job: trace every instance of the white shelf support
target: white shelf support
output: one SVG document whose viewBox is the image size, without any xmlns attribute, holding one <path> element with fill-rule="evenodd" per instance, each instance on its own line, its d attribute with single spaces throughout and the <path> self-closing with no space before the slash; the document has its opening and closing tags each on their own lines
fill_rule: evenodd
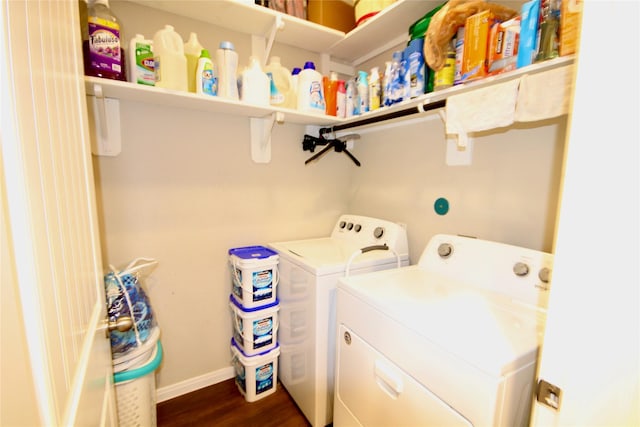
<svg viewBox="0 0 640 427">
<path fill-rule="evenodd" d="M 257 163 L 269 163 L 271 160 L 271 133 L 275 123 L 282 124 L 284 123 L 284 112 L 275 112 L 266 118 L 250 118 L 251 146 L 251 150 L 252 160 Z"/>
<path fill-rule="evenodd" d="M 121 153 L 121 138 L 120 119 L 119 100 L 104 97 L 102 85 L 96 83 L 93 86 L 93 96 L 88 96 L 89 124 L 93 128 L 91 146 L 93 155 L 116 156 Z"/>
<path fill-rule="evenodd" d="M 284 29 L 285 24 L 280 15 L 276 15 L 274 23 L 270 31 L 266 47 L 263 58 L 263 65 L 268 64 L 268 60 L 270 55 L 270 52 L 274 42 L 277 31 Z"/>
</svg>

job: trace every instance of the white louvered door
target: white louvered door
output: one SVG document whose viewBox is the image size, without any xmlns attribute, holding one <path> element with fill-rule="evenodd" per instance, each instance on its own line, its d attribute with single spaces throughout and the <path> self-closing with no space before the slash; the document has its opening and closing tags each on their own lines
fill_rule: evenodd
<svg viewBox="0 0 640 427">
<path fill-rule="evenodd" d="M 15 270 L 15 278 L 16 300 L 21 315 L 16 321 L 24 329 L 35 391 L 38 417 L 42 426 L 76 425 L 81 426 L 116 425 L 109 341 L 103 328 L 106 313 L 94 186 L 84 89 L 77 0 L 2 0 L 1 22 L 0 79 L 2 171 L 6 193 L 8 234 L 4 236 L 12 253 L 10 258 Z"/>
</svg>

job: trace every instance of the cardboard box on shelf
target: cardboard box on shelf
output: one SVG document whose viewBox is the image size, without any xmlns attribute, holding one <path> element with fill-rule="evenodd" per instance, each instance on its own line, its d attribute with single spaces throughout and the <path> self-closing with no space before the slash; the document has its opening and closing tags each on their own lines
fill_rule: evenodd
<svg viewBox="0 0 640 427">
<path fill-rule="evenodd" d="M 561 4 L 559 44 L 559 53 L 561 57 L 575 53 L 577 45 L 582 11 L 582 0 L 563 0 Z"/>
<path fill-rule="evenodd" d="M 461 69 L 461 82 L 465 82 L 487 76 L 487 69 L 486 65 L 487 59 L 487 48 L 490 29 L 495 21 L 495 16 L 488 10 L 484 10 L 467 18 L 465 24 L 465 35 L 462 66 Z"/>
<path fill-rule="evenodd" d="M 347 33 L 355 28 L 355 16 L 353 2 L 348 0 L 308 0 L 307 5 L 307 19 L 312 22 L 338 30 Z"/>
</svg>

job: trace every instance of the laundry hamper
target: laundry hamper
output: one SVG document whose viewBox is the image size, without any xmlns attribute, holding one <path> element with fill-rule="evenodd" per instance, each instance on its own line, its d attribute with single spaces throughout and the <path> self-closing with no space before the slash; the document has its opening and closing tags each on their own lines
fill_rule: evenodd
<svg viewBox="0 0 640 427">
<path fill-rule="evenodd" d="M 116 395 L 119 424 L 120 427 L 154 427 L 157 425 L 156 414 L 156 394 L 155 371 L 162 361 L 163 353 L 160 340 L 158 340 L 156 345 L 147 361 L 141 366 L 114 373 L 114 379 Z"/>
</svg>

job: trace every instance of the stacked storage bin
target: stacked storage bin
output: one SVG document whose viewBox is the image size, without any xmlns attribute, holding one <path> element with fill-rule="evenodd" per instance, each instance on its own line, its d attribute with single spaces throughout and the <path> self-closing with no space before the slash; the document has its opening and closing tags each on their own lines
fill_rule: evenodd
<svg viewBox="0 0 640 427">
<path fill-rule="evenodd" d="M 231 310 L 233 335 L 231 339 L 231 354 L 236 373 L 235 380 L 238 388 L 248 402 L 253 402 L 274 393 L 277 386 L 277 375 L 278 357 L 280 352 L 277 340 L 279 303 L 276 294 L 278 278 L 278 253 L 263 246 L 249 246 L 229 249 L 232 288 L 229 305 Z"/>
</svg>

